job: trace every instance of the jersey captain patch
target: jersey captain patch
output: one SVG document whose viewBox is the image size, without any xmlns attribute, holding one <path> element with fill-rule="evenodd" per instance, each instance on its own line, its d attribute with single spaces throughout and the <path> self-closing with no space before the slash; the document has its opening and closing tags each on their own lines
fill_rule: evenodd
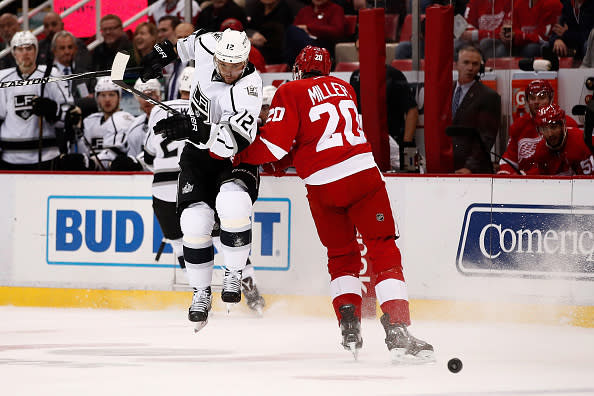
<svg viewBox="0 0 594 396">
<path fill-rule="evenodd" d="M 30 95 L 14 95 L 14 105 L 15 113 L 20 117 L 25 120 L 29 119 L 33 115 L 32 110 L 33 109 L 32 102 L 33 98 L 37 95 L 28 94 Z"/>
<path fill-rule="evenodd" d="M 246 87 L 247 94 L 256 97 L 258 97 L 258 88 L 255 86 L 251 85 Z"/>
</svg>

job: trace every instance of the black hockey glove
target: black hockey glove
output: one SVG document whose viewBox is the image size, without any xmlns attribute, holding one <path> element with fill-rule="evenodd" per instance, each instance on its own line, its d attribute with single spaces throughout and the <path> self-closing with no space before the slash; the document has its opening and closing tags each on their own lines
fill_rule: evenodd
<svg viewBox="0 0 594 396">
<path fill-rule="evenodd" d="M 32 101 L 32 113 L 40 117 L 44 117 L 48 122 L 54 122 L 58 120 L 57 109 L 58 111 L 58 106 L 56 102 L 48 98 L 42 97 L 35 97 Z"/>
<path fill-rule="evenodd" d="M 163 77 L 162 68 L 175 61 L 178 57 L 174 49 L 173 44 L 168 40 L 166 40 L 161 43 L 156 43 L 151 52 L 142 58 L 141 63 L 144 69 L 140 79 L 145 82 L 151 79 L 158 79 Z"/>
<path fill-rule="evenodd" d="M 155 134 L 161 134 L 166 140 L 181 140 L 188 139 L 193 142 L 198 144 L 207 142 L 210 137 L 210 125 L 205 124 L 199 119 L 194 116 L 189 115 L 175 114 L 175 115 L 158 121 L 154 128 Z"/>
</svg>

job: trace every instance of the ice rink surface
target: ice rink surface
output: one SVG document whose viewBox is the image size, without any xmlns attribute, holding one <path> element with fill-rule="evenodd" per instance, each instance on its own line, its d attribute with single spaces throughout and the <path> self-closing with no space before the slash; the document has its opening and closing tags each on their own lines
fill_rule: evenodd
<svg viewBox="0 0 594 396">
<path fill-rule="evenodd" d="M 378 320 L 363 320 L 364 345 L 357 362 L 339 346 L 340 334 L 336 321 L 330 318 L 290 317 L 268 310 L 261 319 L 242 312 L 223 313 L 215 312 L 204 329 L 195 335 L 184 310 L 145 311 L 0 307 L 0 390 L 3 395 L 186 395 L 225 396 L 240 395 L 361 396 L 386 395 L 594 395 L 594 329 L 560 326 L 504 324 L 416 322 L 410 329 L 412 334 L 433 344 L 436 350 L 437 362 L 429 365 L 396 366 L 389 363 L 389 356 L 383 340 L 385 335 Z M 460 357 L 465 367 L 457 374 L 450 373 L 445 365 L 451 357 Z"/>
</svg>

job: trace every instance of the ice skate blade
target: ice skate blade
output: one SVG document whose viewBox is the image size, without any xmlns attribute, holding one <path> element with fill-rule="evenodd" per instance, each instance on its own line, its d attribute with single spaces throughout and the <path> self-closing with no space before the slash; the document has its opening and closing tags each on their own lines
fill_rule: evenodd
<svg viewBox="0 0 594 396">
<path fill-rule="evenodd" d="M 417 355 L 407 354 L 405 348 L 395 348 L 390 351 L 390 355 L 392 364 L 397 365 L 409 365 L 420 364 L 435 363 L 435 356 L 433 351 L 420 351 Z"/>
<path fill-rule="evenodd" d="M 208 321 L 207 319 L 206 321 L 196 322 L 195 328 L 194 329 L 194 333 L 198 333 L 201 330 L 207 325 Z"/>
<path fill-rule="evenodd" d="M 352 343 L 348 343 L 347 346 L 353 355 L 355 361 L 359 359 L 358 358 L 359 349 L 356 348 L 356 342 L 350 342 Z"/>
</svg>

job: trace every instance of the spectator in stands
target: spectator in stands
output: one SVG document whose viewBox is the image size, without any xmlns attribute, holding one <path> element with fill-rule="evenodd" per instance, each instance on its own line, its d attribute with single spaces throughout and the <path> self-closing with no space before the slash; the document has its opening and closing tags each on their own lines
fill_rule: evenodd
<svg viewBox="0 0 594 396">
<path fill-rule="evenodd" d="M 95 70 L 106 70 L 111 69 L 112 64 L 116 54 L 120 51 L 132 52 L 133 48 L 132 44 L 123 29 L 123 25 L 121 19 L 117 15 L 111 14 L 107 14 L 101 18 L 100 23 L 101 34 L 103 38 L 103 42 L 94 49 L 92 55 L 92 65 Z"/>
<path fill-rule="evenodd" d="M 175 16 L 167 15 L 163 17 L 158 21 L 157 29 L 158 33 L 158 42 L 162 42 L 167 39 L 168 40 L 175 44 L 177 39 L 175 33 L 175 28 L 181 23 L 180 19 Z"/>
<path fill-rule="evenodd" d="M 541 47 L 549 42 L 551 31 L 551 26 L 557 23 L 558 19 L 561 14 L 561 3 L 557 0 L 515 0 L 512 19 L 513 24 L 507 25 L 503 25 L 499 30 L 499 38 L 506 46 L 506 48 L 512 47 L 512 55 L 527 58 L 540 57 L 542 53 Z"/>
<path fill-rule="evenodd" d="M 259 49 L 268 64 L 278 64 L 284 62 L 283 54 L 284 46 L 285 29 L 292 23 L 294 18 L 291 10 L 285 0 L 259 0 L 253 9 L 248 12 L 249 21 L 246 32 L 253 46 Z"/>
<path fill-rule="evenodd" d="M 512 175 L 520 173 L 527 174 L 535 173 L 536 165 L 534 159 L 536 145 L 542 140 L 542 136 L 537 130 L 535 120 L 536 113 L 539 108 L 548 106 L 553 103 L 554 93 L 552 85 L 546 80 L 533 80 L 525 87 L 525 99 L 528 111 L 514 122 L 510 127 L 509 134 L 509 138 L 506 150 L 499 164 L 498 174 L 503 174 Z M 578 128 L 577 122 L 570 117 L 566 115 L 566 126 Z"/>
<path fill-rule="evenodd" d="M 2 39 L 3 45 L 3 49 L 9 47 L 9 43 L 16 32 L 20 30 L 20 25 L 16 16 L 16 15 L 9 13 L 5 13 L 0 16 L 0 36 Z M 16 63 L 11 52 L 4 57 L 0 59 L 0 69 L 3 69 L 12 67 L 16 67 Z"/>
<path fill-rule="evenodd" d="M 250 46 L 249 58 L 249 62 L 253 64 L 260 73 L 266 72 L 266 62 L 264 58 L 258 49 L 253 46 Z M 227 29 L 227 28 L 238 31 L 243 31 L 243 26 L 239 20 L 233 18 L 229 18 L 222 23 L 220 27 L 221 32 Z"/>
<path fill-rule="evenodd" d="M 133 49 L 134 47 L 133 55 L 134 61 L 129 63 L 139 65 L 143 57 L 152 51 L 154 45 L 156 44 L 158 36 L 157 35 L 157 27 L 153 24 L 148 22 L 144 22 L 137 25 L 133 38 Z"/>
<path fill-rule="evenodd" d="M 49 12 L 43 17 L 43 22 L 45 38 L 39 42 L 39 49 L 37 61 L 38 64 L 47 64 L 49 59 L 53 54 L 52 42 L 53 38 L 56 33 L 64 30 L 64 25 L 60 15 L 54 12 Z M 80 70 L 89 71 L 91 68 L 91 56 L 83 40 L 75 38 L 75 44 L 77 48 L 75 52 L 75 56 L 74 61 Z"/>
<path fill-rule="evenodd" d="M 510 14 L 512 10 L 511 6 L 512 2 L 505 0 L 469 0 L 464 16 L 468 25 L 467 29 L 463 32 L 460 38 L 456 39 L 454 44 L 456 53 L 463 46 L 471 44 L 476 45 L 486 57 L 500 57 L 509 56 L 509 52 L 504 43 L 500 38 L 499 33 L 500 29 L 505 25 L 511 26 Z"/>
<path fill-rule="evenodd" d="M 389 138 L 395 141 L 398 147 L 391 142 L 390 152 L 391 164 L 393 169 L 404 169 L 404 147 L 415 147 L 415 133 L 419 115 L 417 103 L 409 87 L 407 79 L 401 71 L 389 65 L 386 65 L 386 103 Z M 360 114 L 361 112 L 360 77 L 360 70 L 356 69 L 352 74 L 350 78 L 350 83 L 353 87 L 357 96 L 357 102 Z M 359 48 L 359 39 L 354 42 L 358 51 Z M 399 161 L 395 160 L 399 157 Z"/>
<path fill-rule="evenodd" d="M 594 27 L 594 0 L 561 0 L 562 6 L 561 16 L 558 23 L 552 26 L 553 35 L 551 35 L 550 44 L 555 54 L 560 57 L 572 57 L 581 60 L 586 52 L 587 39 L 591 31 Z"/>
<path fill-rule="evenodd" d="M 585 143 L 583 132 L 578 128 L 567 128 L 565 121 L 566 117 L 564 110 L 554 103 L 548 106 L 539 108 L 536 115 L 536 124 L 539 132 L 543 135 L 543 139 L 537 144 L 534 156 L 537 168 L 538 174 L 566 176 L 579 175 L 592 175 L 594 168 L 594 159 L 593 154 Z"/>
<path fill-rule="evenodd" d="M 489 153 L 496 139 L 499 129 L 501 117 L 501 99 L 498 93 L 480 82 L 479 72 L 484 61 L 480 50 L 473 46 L 464 46 L 457 52 L 456 69 L 458 73 L 458 79 L 454 86 L 454 93 L 452 101 L 452 125 L 461 127 L 474 128 L 477 133 L 473 136 L 456 136 L 452 137 L 455 174 L 483 173 L 494 173 Z"/>
<path fill-rule="evenodd" d="M 285 40 L 286 60 L 288 64 L 292 65 L 296 57 L 303 48 L 308 45 L 316 46 L 325 48 L 333 55 L 336 42 L 344 37 L 345 27 L 344 9 L 330 0 L 312 0 L 312 5 L 308 5 L 302 8 L 294 19 L 293 24 L 287 27 Z"/>
<path fill-rule="evenodd" d="M 176 40 L 178 40 L 187 37 L 193 33 L 195 31 L 193 24 L 183 22 L 176 26 L 175 30 Z"/>
<path fill-rule="evenodd" d="M 185 11 L 185 0 L 160 0 L 151 6 L 148 15 L 148 22 L 155 24 L 156 26 L 163 16 L 173 16 L 177 18 L 181 21 L 185 21 L 186 12 Z M 194 24 L 200 11 L 200 7 L 196 1 L 192 0 L 191 3 L 191 20 L 186 22 Z"/>
<path fill-rule="evenodd" d="M 87 72 L 91 70 L 89 68 L 79 64 L 76 60 L 76 56 L 78 49 L 74 35 L 67 31 L 61 30 L 53 35 L 51 47 L 54 68 L 57 68 L 62 75 L 66 75 Z M 65 81 L 61 83 L 74 99 L 77 106 L 82 98 L 92 97 L 94 84 L 90 80 Z"/>
<path fill-rule="evenodd" d="M 204 29 L 209 32 L 215 32 L 219 31 L 221 25 L 226 19 L 233 18 L 239 20 L 243 26 L 246 26 L 247 18 L 245 11 L 232 0 L 213 0 L 212 3 L 203 9 L 198 16 L 196 27 L 199 28 Z"/>
</svg>

